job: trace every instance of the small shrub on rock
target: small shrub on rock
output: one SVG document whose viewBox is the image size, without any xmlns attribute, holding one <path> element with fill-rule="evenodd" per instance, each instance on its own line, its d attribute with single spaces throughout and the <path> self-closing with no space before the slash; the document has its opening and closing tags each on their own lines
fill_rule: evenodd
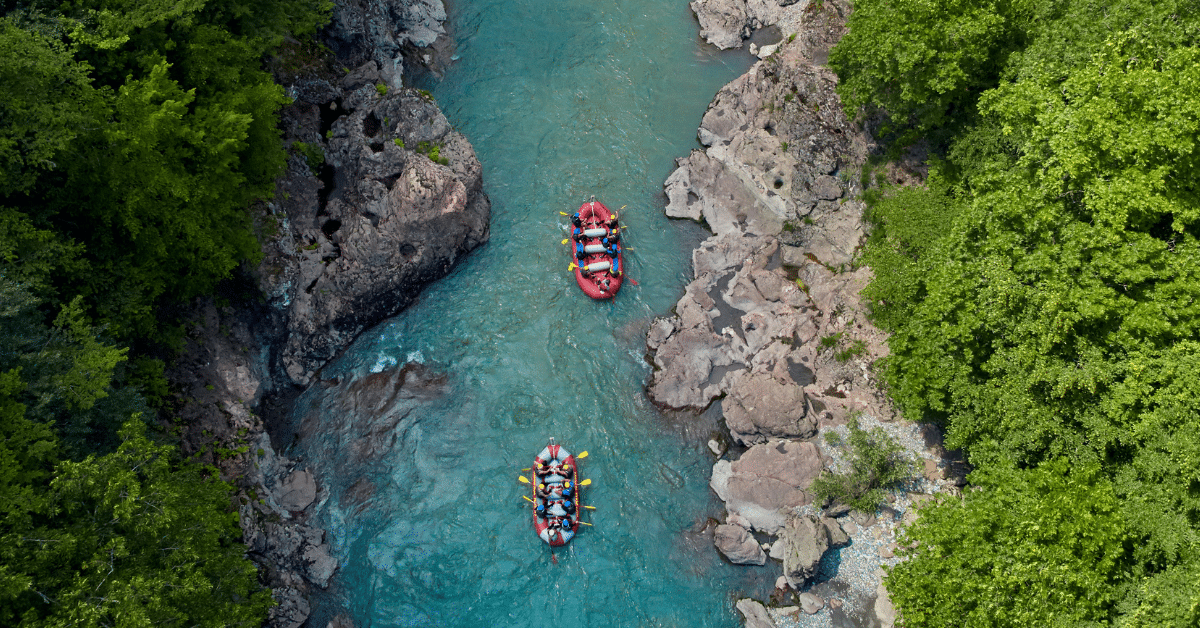
<svg viewBox="0 0 1200 628">
<path fill-rule="evenodd" d="M 903 448 L 881 429 L 877 427 L 868 431 L 860 428 L 856 417 L 851 419 L 848 425 L 850 431 L 846 455 L 848 470 L 842 473 L 825 472 L 813 482 L 812 489 L 817 497 L 817 503 L 824 505 L 843 504 L 864 512 L 873 512 L 884 499 L 887 490 L 898 487 L 917 473 L 916 464 L 905 455 Z"/>
</svg>

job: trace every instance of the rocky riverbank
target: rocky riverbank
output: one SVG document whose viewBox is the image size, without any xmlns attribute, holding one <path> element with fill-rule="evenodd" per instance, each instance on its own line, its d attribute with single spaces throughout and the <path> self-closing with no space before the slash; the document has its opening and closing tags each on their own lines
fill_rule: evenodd
<svg viewBox="0 0 1200 628">
<path fill-rule="evenodd" d="M 942 449 L 936 429 L 900 422 L 871 366 L 887 354 L 886 335 L 871 325 L 858 292 L 871 280 L 871 269 L 854 264 L 866 234 L 859 185 L 860 169 L 875 146 L 869 133 L 845 117 L 835 89 L 837 78 L 823 63 L 843 32 L 850 5 L 845 1 L 697 0 L 691 3 L 703 37 L 718 48 L 740 47 L 753 30 L 774 26 L 783 39 L 751 50 L 762 60 L 718 93 L 704 116 L 697 135 L 705 148 L 682 158 L 665 184 L 668 216 L 703 221 L 714 234 L 693 253 L 694 275 L 672 316 L 654 321 L 647 338 L 655 369 L 647 394 L 662 407 L 700 411 L 718 399 L 730 437 L 708 443 L 717 457 L 710 485 L 726 505 L 727 519 L 714 530 L 714 546 L 733 563 L 760 565 L 777 560 L 782 570 L 772 600 L 738 602 L 748 626 L 891 626 L 895 617 L 881 583 L 882 565 L 894 563 L 895 531 L 916 517 L 915 506 L 939 491 L 954 491 L 962 482 L 962 470 Z M 925 472 L 877 514 L 817 508 L 809 487 L 824 469 L 837 469 L 843 451 L 838 438 L 821 436 L 842 431 L 852 414 L 868 425 L 884 425 Z M 895 170 L 890 175 L 903 181 L 920 173 Z"/>
<path fill-rule="evenodd" d="M 446 16 L 441 0 L 340 1 L 320 37 L 336 56 L 302 46 L 284 47 L 275 74 L 295 102 L 282 111 L 281 124 L 290 155 L 286 173 L 278 182 L 275 198 L 257 209 L 263 258 L 255 268 L 244 268 L 231 293 L 195 303 L 182 355 L 170 369 L 184 453 L 218 466 L 239 490 L 239 514 L 248 551 L 279 604 L 271 609 L 270 626 L 298 628 L 309 618 L 309 592 L 326 587 L 337 566 L 326 542 L 326 533 L 309 518 L 328 494 L 301 461 L 287 457 L 290 405 L 303 388 L 319 380 L 322 367 L 367 328 L 397 313 L 414 299 L 424 285 L 445 275 L 461 257 L 488 240 L 490 205 L 482 190 L 481 167 L 468 141 L 453 129 L 428 95 L 402 85 L 405 65 L 428 61 L 422 50 L 435 44 Z M 338 616 L 330 625 L 351 626 L 348 619 Z"/>
</svg>

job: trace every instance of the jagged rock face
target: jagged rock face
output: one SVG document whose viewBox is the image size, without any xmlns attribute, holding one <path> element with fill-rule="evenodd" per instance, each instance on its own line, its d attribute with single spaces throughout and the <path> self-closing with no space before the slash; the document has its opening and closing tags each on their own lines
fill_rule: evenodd
<svg viewBox="0 0 1200 628">
<path fill-rule="evenodd" d="M 783 44 L 773 56 L 754 65 L 750 71 L 722 88 L 705 113 L 698 135 L 707 150 L 697 150 L 679 161 L 679 169 L 668 178 L 665 188 L 669 201 L 667 215 L 695 219 L 703 218 L 716 234 L 737 233 L 767 235 L 795 229 L 825 214 L 845 213 L 839 202 L 849 185 L 833 175 L 843 168 L 852 168 L 866 159 L 870 140 L 846 118 L 834 89 L 837 79 L 830 70 L 811 65 L 797 42 Z"/>
<path fill-rule="evenodd" d="M 689 5 L 700 23 L 700 35 L 709 43 L 721 49 L 739 48 L 742 44 L 742 40 L 750 35 L 750 31 L 745 0 L 695 0 Z"/>
<path fill-rule="evenodd" d="M 368 82 L 342 100 L 343 115 L 332 123 L 330 137 L 326 140 L 322 182 L 304 173 L 310 166 L 297 155 L 289 164 L 292 171 L 280 202 L 293 239 L 284 241 L 262 261 L 262 282 L 276 304 L 287 311 L 288 335 L 280 356 L 280 365 L 294 384 L 308 385 L 317 371 L 367 327 L 393 315 L 412 301 L 424 285 L 445 275 L 462 256 L 488 240 L 490 204 L 482 190 L 481 166 L 464 136 L 454 131 L 434 103 L 413 90 L 390 91 L 383 96 Z M 434 163 L 429 154 L 435 146 L 447 164 Z"/>
<path fill-rule="evenodd" d="M 339 0 L 334 6 L 330 22 L 322 31 L 323 36 L 342 62 L 353 67 L 368 61 L 376 62 L 380 68 L 380 79 L 394 89 L 402 88 L 403 61 L 402 54 L 406 49 L 430 47 L 438 37 L 445 34 L 442 24 L 447 17 L 442 0 Z"/>
</svg>

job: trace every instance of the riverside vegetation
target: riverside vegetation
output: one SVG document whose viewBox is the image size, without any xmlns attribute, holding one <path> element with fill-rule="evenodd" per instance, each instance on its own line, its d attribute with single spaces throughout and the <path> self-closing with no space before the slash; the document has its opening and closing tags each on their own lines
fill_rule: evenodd
<svg viewBox="0 0 1200 628">
<path fill-rule="evenodd" d="M 865 292 L 877 322 L 893 333 L 883 369 L 891 394 L 907 418 L 944 424 L 949 448 L 962 448 L 974 470 L 963 496 L 927 506 L 907 532 L 907 560 L 891 569 L 885 582 L 906 626 L 1200 626 L 1200 242 L 1200 47 L 1200 9 L 1195 2 L 1102 3 L 1085 0 L 988 1 L 860 0 L 849 21 L 849 32 L 829 56 L 848 112 L 887 113 L 886 135 L 899 147 L 923 136 L 931 149 L 927 186 L 905 189 L 874 188 L 874 231 L 864 255 L 877 276 Z"/>
<path fill-rule="evenodd" d="M 245 3 L 233 0 L 4 2 L 0 23 L 0 359 L 0 624 L 8 626 L 261 625 L 271 598 L 244 555 L 229 488 L 213 470 L 184 462 L 164 435 L 145 426 L 167 395 L 162 361 L 148 356 L 145 347 L 177 343 L 181 329 L 161 312 L 186 299 L 211 292 L 240 262 L 260 255 L 247 207 L 269 194 L 287 156 L 276 127 L 278 109 L 289 101 L 263 64 L 285 40 L 309 37 L 327 18 L 330 5 L 322 0 L 273 0 Z"/>
</svg>

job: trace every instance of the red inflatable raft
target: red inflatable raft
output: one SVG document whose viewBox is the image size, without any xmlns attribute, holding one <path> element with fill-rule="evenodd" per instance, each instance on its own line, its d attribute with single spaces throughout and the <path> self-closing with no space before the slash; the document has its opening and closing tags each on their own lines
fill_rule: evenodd
<svg viewBox="0 0 1200 628">
<path fill-rule="evenodd" d="M 580 501 L 579 474 L 575 457 L 551 438 L 548 445 L 537 455 L 531 468 L 532 477 L 533 515 L 534 528 L 540 539 L 554 547 L 566 545 L 578 532 L 580 513 L 584 508 Z"/>
<path fill-rule="evenodd" d="M 593 198 L 583 204 L 571 218 L 571 235 L 568 241 L 572 249 L 576 280 L 583 292 L 594 299 L 608 299 L 614 297 L 623 283 L 625 267 L 620 240 L 620 227 L 617 221 L 617 214 Z"/>
</svg>

